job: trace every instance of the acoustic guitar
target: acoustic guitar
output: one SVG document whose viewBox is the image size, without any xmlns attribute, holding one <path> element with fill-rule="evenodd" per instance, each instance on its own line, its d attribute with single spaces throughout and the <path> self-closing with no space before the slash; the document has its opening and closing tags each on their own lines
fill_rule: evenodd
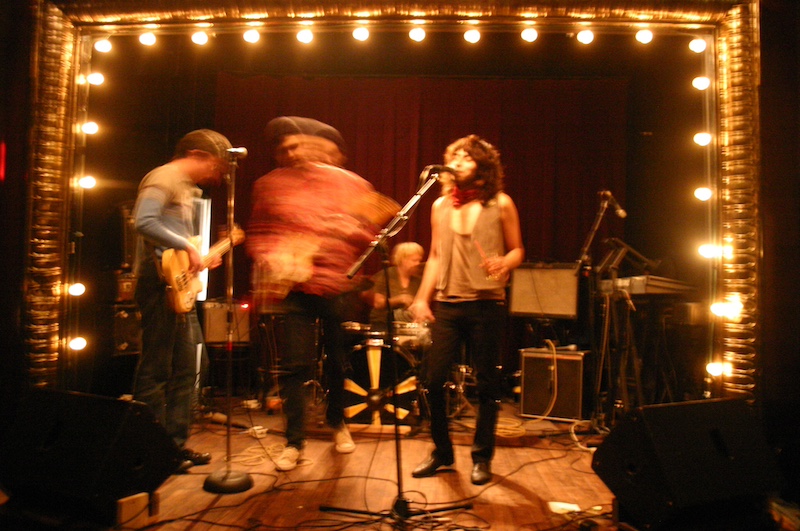
<svg viewBox="0 0 800 531">
<path fill-rule="evenodd" d="M 189 268 L 190 264 L 188 252 L 184 250 L 168 249 L 162 253 L 162 273 L 168 285 L 167 290 L 169 304 L 175 312 L 181 314 L 190 312 L 194 307 L 198 293 L 202 291 L 203 287 L 198 274 L 189 274 Z M 199 271 L 205 270 L 216 258 L 225 254 L 231 249 L 231 243 L 235 246 L 243 242 L 245 238 L 245 234 L 243 230 L 237 228 L 233 230 L 232 237 L 219 240 L 210 248 L 208 253 L 203 257 L 201 266 Z M 195 245 L 199 244 L 199 238 L 193 238 L 189 240 Z"/>
</svg>

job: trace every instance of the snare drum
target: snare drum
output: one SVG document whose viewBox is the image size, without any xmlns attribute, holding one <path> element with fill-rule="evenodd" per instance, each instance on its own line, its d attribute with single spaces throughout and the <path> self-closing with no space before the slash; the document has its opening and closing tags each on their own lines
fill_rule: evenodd
<svg viewBox="0 0 800 531">
<path fill-rule="evenodd" d="M 409 322 L 394 322 L 393 325 L 397 344 L 416 351 L 420 351 L 429 346 L 432 342 L 430 329 L 427 324 L 423 323 Z"/>
<path fill-rule="evenodd" d="M 416 373 L 416 359 L 402 347 L 395 345 L 393 354 L 381 338 L 370 338 L 354 348 L 350 360 L 352 372 L 344 383 L 344 416 L 348 422 L 377 425 L 394 423 L 395 415 L 392 394 L 396 395 L 398 407 L 397 412 L 398 423 L 417 424 L 419 419 L 418 396 L 418 383 Z M 396 386 L 393 378 L 394 372 L 393 363 L 396 363 L 397 377 Z"/>
</svg>

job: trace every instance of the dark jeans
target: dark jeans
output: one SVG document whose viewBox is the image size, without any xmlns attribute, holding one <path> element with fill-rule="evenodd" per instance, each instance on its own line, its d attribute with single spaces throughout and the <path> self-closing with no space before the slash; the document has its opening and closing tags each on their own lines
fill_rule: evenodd
<svg viewBox="0 0 800 531">
<path fill-rule="evenodd" d="M 207 366 L 207 354 L 199 321 L 195 309 L 185 314 L 176 314 L 168 305 L 165 284 L 160 279 L 151 261 L 140 272 L 135 297 L 142 315 L 142 350 L 135 374 L 133 389 L 134 398 L 147 404 L 178 446 L 182 447 L 188 438 L 192 415 L 192 407 L 194 388 L 197 375 L 197 357 L 199 345 L 201 356 L 201 369 Z"/>
<path fill-rule="evenodd" d="M 442 460 L 449 461 L 453 460 L 453 450 L 449 432 L 444 384 L 450 379 L 452 364 L 458 361 L 463 347 L 472 355 L 471 363 L 476 381 L 479 404 L 477 414 L 475 434 L 471 453 L 473 462 L 489 462 L 493 457 L 495 442 L 495 431 L 500 400 L 502 396 L 500 371 L 498 367 L 500 360 L 500 352 L 505 325 L 506 310 L 503 301 L 486 301 L 453 302 L 437 302 L 433 312 L 437 320 L 431 325 L 432 341 L 423 361 L 431 413 L 431 434 L 436 447 L 433 453 Z"/>
<path fill-rule="evenodd" d="M 323 386 L 327 391 L 326 421 L 332 427 L 341 426 L 344 420 L 343 410 L 344 376 L 347 353 L 346 346 L 347 336 L 341 326 L 351 309 L 349 302 L 352 298 L 348 295 L 329 298 L 293 292 L 274 309 L 282 314 L 274 320 L 275 341 L 278 354 L 278 372 L 286 424 L 287 446 L 301 448 L 306 436 L 305 431 L 308 388 L 307 384 L 314 378 L 314 370 L 318 357 L 320 340 L 324 357 L 323 370 L 324 378 Z"/>
</svg>

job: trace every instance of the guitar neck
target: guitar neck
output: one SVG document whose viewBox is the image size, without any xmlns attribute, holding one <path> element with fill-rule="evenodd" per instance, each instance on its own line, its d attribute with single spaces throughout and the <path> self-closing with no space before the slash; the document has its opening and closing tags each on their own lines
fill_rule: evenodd
<svg viewBox="0 0 800 531">
<path fill-rule="evenodd" d="M 201 270 L 208 268 L 212 261 L 217 257 L 223 255 L 229 251 L 231 247 L 230 239 L 220 239 L 213 245 L 210 248 L 208 253 L 203 257 Z"/>
</svg>

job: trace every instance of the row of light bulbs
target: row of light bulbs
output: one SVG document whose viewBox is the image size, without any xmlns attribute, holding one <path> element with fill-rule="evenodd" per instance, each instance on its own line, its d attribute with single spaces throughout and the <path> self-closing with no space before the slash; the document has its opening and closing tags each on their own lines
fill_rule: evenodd
<svg viewBox="0 0 800 531">
<path fill-rule="evenodd" d="M 154 46 L 157 42 L 157 36 L 153 30 L 157 27 L 150 28 L 146 27 L 144 32 L 139 35 L 139 42 L 146 46 Z M 421 22 L 416 24 L 408 33 L 409 38 L 416 42 L 422 42 L 428 35 Z M 574 34 L 575 39 L 581 43 L 587 45 L 593 42 L 595 37 L 594 31 L 590 29 L 582 29 Z M 309 27 L 303 27 L 296 32 L 295 36 L 298 41 L 305 44 L 311 43 L 314 38 L 314 31 Z M 259 42 L 262 34 L 261 30 L 254 28 L 249 28 L 242 33 L 243 40 L 252 44 Z M 364 42 L 370 38 L 370 29 L 365 25 L 358 25 L 352 32 L 353 39 Z M 201 29 L 191 35 L 191 41 L 198 45 L 206 45 L 210 40 L 210 35 L 208 31 Z M 650 44 L 654 38 L 654 33 L 648 29 L 640 29 L 635 34 L 635 40 L 642 44 Z M 462 33 L 465 41 L 474 44 L 480 41 L 482 35 L 480 30 L 476 28 L 469 28 Z M 525 41 L 531 43 L 538 39 L 539 33 L 535 28 L 528 26 L 521 30 L 520 38 Z M 107 38 L 101 38 L 94 42 L 94 49 L 101 53 L 109 53 L 112 49 L 112 42 Z M 696 53 L 702 53 L 708 47 L 705 38 L 695 38 L 690 41 L 689 49 Z M 468 24 L 477 24 L 477 21 L 469 21 Z"/>
</svg>

